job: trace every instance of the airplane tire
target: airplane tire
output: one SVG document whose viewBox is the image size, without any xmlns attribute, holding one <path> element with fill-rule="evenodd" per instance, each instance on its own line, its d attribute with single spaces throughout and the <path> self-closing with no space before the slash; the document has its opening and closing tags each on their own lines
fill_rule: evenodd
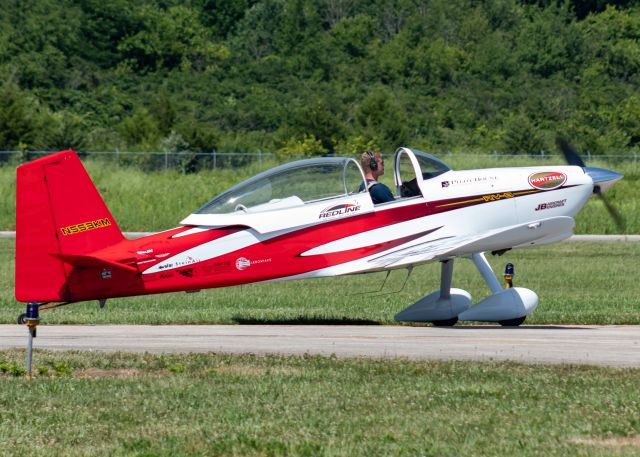
<svg viewBox="0 0 640 457">
<path fill-rule="evenodd" d="M 500 326 L 511 327 L 515 327 L 519 326 L 525 321 L 526 317 L 527 316 L 523 316 L 518 318 L 512 319 L 499 321 Z"/>
<path fill-rule="evenodd" d="M 433 321 L 431 322 L 434 326 L 439 327 L 451 327 L 455 325 L 458 321 L 458 316 L 449 319 Z"/>
<path fill-rule="evenodd" d="M 27 314 L 23 313 L 19 315 L 17 319 L 17 323 L 21 325 L 25 324 L 25 321 L 26 315 Z"/>
</svg>

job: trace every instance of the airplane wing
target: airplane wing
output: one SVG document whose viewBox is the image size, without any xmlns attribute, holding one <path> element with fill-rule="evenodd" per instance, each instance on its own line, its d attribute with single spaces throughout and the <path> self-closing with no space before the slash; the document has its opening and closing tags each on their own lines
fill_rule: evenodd
<svg viewBox="0 0 640 457">
<path fill-rule="evenodd" d="M 402 265 L 423 263 L 433 260 L 439 260 L 481 252 L 536 246 L 562 240 L 571 236 L 575 221 L 570 217 L 554 217 L 498 229 L 473 235 L 448 237 L 431 240 L 391 252 L 369 260 L 372 263 L 379 267 L 387 268 Z"/>
</svg>

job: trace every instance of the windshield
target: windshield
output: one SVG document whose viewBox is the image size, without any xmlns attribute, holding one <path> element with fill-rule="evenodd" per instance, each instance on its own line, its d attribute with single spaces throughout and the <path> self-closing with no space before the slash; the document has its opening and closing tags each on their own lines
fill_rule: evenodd
<svg viewBox="0 0 640 457">
<path fill-rule="evenodd" d="M 197 211 L 198 214 L 225 214 L 235 212 L 258 212 L 295 206 L 310 202 L 343 196 L 358 192 L 358 188 L 364 181 L 364 177 L 360 167 L 354 159 L 346 158 L 323 158 L 304 160 L 290 163 L 265 172 L 237 185 L 217 196 Z"/>
<path fill-rule="evenodd" d="M 444 173 L 451 169 L 443 162 L 435 157 L 431 155 L 416 149 L 412 149 L 416 158 L 418 162 L 422 173 L 423 179 L 429 179 Z"/>
</svg>

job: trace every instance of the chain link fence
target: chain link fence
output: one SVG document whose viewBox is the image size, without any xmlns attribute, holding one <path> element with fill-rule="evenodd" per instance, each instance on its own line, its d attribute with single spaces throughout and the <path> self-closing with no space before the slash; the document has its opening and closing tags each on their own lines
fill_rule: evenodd
<svg viewBox="0 0 640 457">
<path fill-rule="evenodd" d="M 78 151 L 79 156 L 84 159 L 88 158 L 106 161 L 125 166 L 135 166 L 147 170 L 160 170 L 177 169 L 187 172 L 193 172 L 204 169 L 229 168 L 241 167 L 256 162 L 261 163 L 265 161 L 273 162 L 276 158 L 275 154 L 261 151 L 255 152 L 221 152 L 213 151 L 204 153 L 187 151 L 175 152 L 143 152 L 121 151 Z M 57 151 L 0 151 L 0 164 L 5 163 L 20 164 L 55 152 Z"/>
<path fill-rule="evenodd" d="M 260 151 L 254 152 L 192 152 L 188 151 L 174 152 L 145 152 L 119 151 L 82 151 L 78 152 L 83 159 L 88 158 L 96 160 L 102 160 L 125 166 L 134 166 L 149 171 L 176 169 L 186 172 L 193 172 L 205 169 L 234 168 L 245 166 L 255 162 L 260 163 L 265 162 L 272 163 L 286 160 L 273 153 Z M 456 153 L 448 152 L 436 155 L 445 161 L 452 158 L 462 159 L 467 158 L 505 160 L 523 159 L 540 160 L 552 160 L 565 161 L 561 154 L 542 152 L 523 154 L 502 153 L 495 151 L 491 153 Z M 5 164 L 17 165 L 56 152 L 56 151 L 6 151 L 0 151 L 0 165 Z M 586 152 L 581 155 L 587 163 L 595 159 L 614 163 L 618 162 L 637 163 L 640 158 L 637 153 L 623 154 L 593 154 Z M 303 154 L 288 154 L 286 161 L 309 157 Z"/>
</svg>

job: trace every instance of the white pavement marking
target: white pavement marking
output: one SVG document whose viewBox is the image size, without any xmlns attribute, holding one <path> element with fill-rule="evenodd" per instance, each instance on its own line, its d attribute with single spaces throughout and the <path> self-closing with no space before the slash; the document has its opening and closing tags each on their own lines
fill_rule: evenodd
<svg viewBox="0 0 640 457">
<path fill-rule="evenodd" d="M 640 326 L 524 326 L 517 328 L 507 328 L 488 326 L 446 328 L 395 326 L 330 326 L 308 325 L 203 325 L 139 326 L 129 325 L 89 326 L 41 325 L 34 343 L 35 349 L 142 352 L 163 353 L 207 352 L 299 355 L 306 354 L 333 355 L 344 358 L 358 357 L 457 360 L 507 360 L 525 363 L 582 364 L 623 367 L 640 367 Z M 27 326 L 0 325 L 0 349 L 25 348 L 27 341 Z"/>
</svg>

